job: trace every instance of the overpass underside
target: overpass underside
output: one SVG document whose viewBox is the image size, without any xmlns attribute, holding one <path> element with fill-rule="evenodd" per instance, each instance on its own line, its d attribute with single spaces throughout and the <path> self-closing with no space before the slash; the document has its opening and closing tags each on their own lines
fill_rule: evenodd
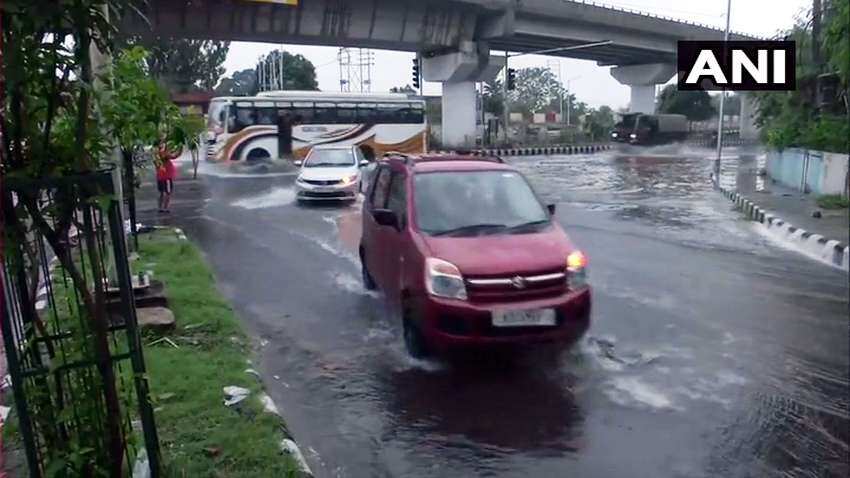
<svg viewBox="0 0 850 478">
<path fill-rule="evenodd" d="M 421 55 L 424 80 L 443 82 L 443 138 L 451 145 L 469 145 L 475 138 L 475 103 L 474 82 L 491 80 L 504 66 L 504 57 L 493 57 L 489 51 L 530 52 L 605 42 L 592 48 L 552 51 L 548 55 L 595 61 L 601 66 L 613 66 L 611 73 L 617 80 L 631 88 L 630 111 L 653 112 L 655 105 L 655 85 L 667 82 L 675 73 L 676 46 L 679 40 L 722 40 L 722 32 L 713 28 L 600 6 L 564 0 L 345 0 L 301 0 L 296 7 L 243 0 L 148 0 L 144 10 L 147 20 L 128 15 L 121 26 L 123 33 L 188 38 L 370 48 L 417 52 Z M 733 35 L 730 39 L 749 39 L 741 35 Z"/>
</svg>

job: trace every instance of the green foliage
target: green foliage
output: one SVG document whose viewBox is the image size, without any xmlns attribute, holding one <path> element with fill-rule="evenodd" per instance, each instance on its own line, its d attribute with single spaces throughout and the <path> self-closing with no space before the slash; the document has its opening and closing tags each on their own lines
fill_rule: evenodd
<svg viewBox="0 0 850 478">
<path fill-rule="evenodd" d="M 179 38 L 157 37 L 150 38 L 130 38 L 125 40 L 127 44 L 141 46 L 150 52 L 145 61 L 149 74 L 158 80 L 171 92 L 177 92 L 184 93 L 188 91 L 199 90 L 209 91 L 215 88 L 225 71 L 223 64 L 226 59 L 229 48 L 229 42 L 206 40 L 191 40 Z"/>
<path fill-rule="evenodd" d="M 599 141 L 607 138 L 614 126 L 615 122 L 614 112 L 609 106 L 603 105 L 596 109 L 592 109 L 586 114 L 583 127 L 585 133 L 591 141 Z"/>
<path fill-rule="evenodd" d="M 173 233 L 159 232 L 140 237 L 140 262 L 146 269 L 152 266 L 155 276 L 165 282 L 178 328 L 170 338 L 181 347 L 175 348 L 163 343 L 157 346 L 147 346 L 145 352 L 167 476 L 179 477 L 232 476 L 247 477 L 294 476 L 294 463 L 279 451 L 281 420 L 264 412 L 258 398 L 262 387 L 252 376 L 244 372 L 246 356 L 250 351 L 248 338 L 243 334 L 233 311 L 217 290 L 212 272 L 197 249 L 187 241 L 177 239 Z M 236 384 L 252 391 L 240 412 L 222 405 L 222 387 Z M 218 454 L 209 453 L 211 449 L 221 450 Z"/>
<path fill-rule="evenodd" d="M 108 99 L 102 106 L 103 116 L 117 142 L 122 149 L 133 154 L 141 148 L 157 144 L 161 136 L 168 133 L 163 128 L 175 122 L 180 114 L 176 106 L 170 101 L 167 91 L 148 75 L 145 69 L 145 60 L 149 54 L 142 48 L 137 46 L 119 52 L 113 64 L 111 75 L 104 75 L 104 81 L 107 86 Z"/>
<path fill-rule="evenodd" d="M 234 73 L 228 78 L 223 78 L 215 90 L 216 94 L 222 96 L 254 96 L 259 90 L 257 83 L 256 73 L 254 69 L 246 69 Z"/>
<path fill-rule="evenodd" d="M 846 89 L 850 83 L 850 0 L 832 0 L 828 4 L 824 17 L 828 22 L 825 29 L 823 47 L 831 68 L 838 73 L 846 93 Z"/>
<path fill-rule="evenodd" d="M 812 59 L 812 33 L 807 19 L 802 19 L 784 35 L 797 41 L 797 90 L 789 92 L 750 92 L 757 105 L 756 124 L 762 127 L 763 140 L 770 146 L 777 149 L 795 146 L 842 153 L 850 152 L 850 127 L 844 114 L 848 109 L 847 87 L 850 58 L 850 27 L 847 22 L 850 17 L 850 0 L 835 0 L 828 2 L 824 13 L 825 29 L 821 42 L 822 50 L 826 55 L 828 67 L 837 73 L 844 91 L 837 111 L 820 111 L 816 102 L 819 74 L 830 72 L 818 67 Z"/>
<path fill-rule="evenodd" d="M 258 79 L 263 79 L 259 71 L 274 72 L 274 77 L 270 74 L 265 76 L 276 81 L 264 80 L 266 84 L 259 87 L 269 90 L 319 90 L 314 65 L 301 54 L 294 54 L 281 50 L 275 50 L 260 58 L 256 70 Z"/>
<path fill-rule="evenodd" d="M 388 90 L 392 93 L 417 94 L 416 93 L 416 91 L 411 85 L 407 84 L 405 86 L 401 87 L 393 87 Z"/>
<path fill-rule="evenodd" d="M 537 67 L 518 69 L 516 79 L 516 89 L 508 92 L 511 112 L 521 112 L 525 115 L 541 112 L 547 107 L 558 102 L 566 93 L 555 75 L 549 68 Z"/>
<path fill-rule="evenodd" d="M 829 195 L 822 195 L 817 198 L 817 202 L 818 206 L 824 209 L 845 209 L 850 207 L 850 200 L 846 198 L 839 194 L 831 194 Z"/>
<path fill-rule="evenodd" d="M 679 91 L 676 84 L 671 84 L 664 87 L 659 96 L 658 113 L 679 114 L 685 115 L 691 121 L 704 121 L 716 115 L 717 111 L 712 103 L 710 95 L 705 91 Z"/>
</svg>

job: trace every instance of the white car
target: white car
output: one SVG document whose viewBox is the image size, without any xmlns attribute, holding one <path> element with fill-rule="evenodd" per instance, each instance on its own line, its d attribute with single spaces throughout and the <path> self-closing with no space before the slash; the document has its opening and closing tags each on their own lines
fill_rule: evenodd
<svg viewBox="0 0 850 478">
<path fill-rule="evenodd" d="M 369 165 L 357 146 L 344 146 L 318 145 L 313 147 L 303 161 L 295 161 L 295 165 L 302 167 L 296 181 L 296 199 L 305 201 L 324 200 L 355 200 L 360 191 L 361 179 L 361 167 Z"/>
</svg>

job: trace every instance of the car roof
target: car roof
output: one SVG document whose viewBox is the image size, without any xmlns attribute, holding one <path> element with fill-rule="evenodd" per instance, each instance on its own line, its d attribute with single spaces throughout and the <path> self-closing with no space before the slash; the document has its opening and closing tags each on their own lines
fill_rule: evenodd
<svg viewBox="0 0 850 478">
<path fill-rule="evenodd" d="M 405 156 L 390 156 L 389 160 L 398 162 L 414 172 L 464 171 L 488 170 L 507 171 L 516 171 L 513 167 L 507 164 L 504 164 L 500 158 L 494 156 L 490 156 L 463 154 L 453 154 L 428 154 Z M 408 157 L 408 161 L 404 160 Z"/>
</svg>

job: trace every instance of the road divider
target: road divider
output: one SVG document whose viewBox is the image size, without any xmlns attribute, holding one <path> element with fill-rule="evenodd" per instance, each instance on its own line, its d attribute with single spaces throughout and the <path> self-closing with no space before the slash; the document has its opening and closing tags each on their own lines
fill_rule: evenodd
<svg viewBox="0 0 850 478">
<path fill-rule="evenodd" d="M 481 149 L 474 151 L 474 154 L 485 156 L 519 156 L 542 155 L 584 154 L 600 152 L 611 149 L 611 144 L 590 144 L 588 145 L 583 145 L 532 147 L 510 148 L 495 148 Z M 443 154 L 452 152 L 449 150 L 437 150 L 430 153 L 439 153 Z"/>
<path fill-rule="evenodd" d="M 794 226 L 754 203 L 749 199 L 735 191 L 721 187 L 720 189 L 723 195 L 734 203 L 735 209 L 741 211 L 748 219 L 762 224 L 782 239 L 801 249 L 806 253 L 844 270 L 850 270 L 850 247 L 837 240 L 831 240 L 819 235 Z"/>
</svg>

